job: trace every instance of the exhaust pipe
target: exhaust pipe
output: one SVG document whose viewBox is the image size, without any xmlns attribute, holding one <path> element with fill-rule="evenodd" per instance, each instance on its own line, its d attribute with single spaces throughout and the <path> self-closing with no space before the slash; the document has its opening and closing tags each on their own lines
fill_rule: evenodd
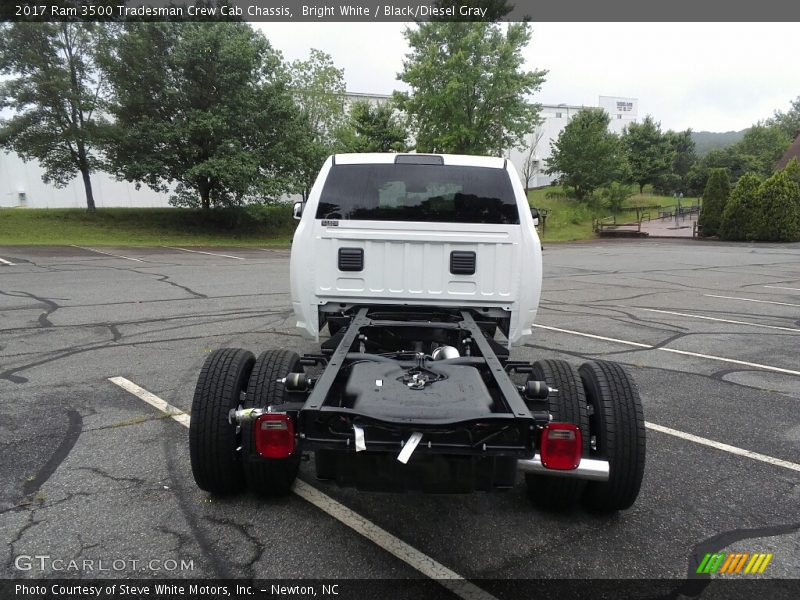
<svg viewBox="0 0 800 600">
<path fill-rule="evenodd" d="M 569 470 L 564 470 L 548 469 L 542 464 L 540 456 L 537 454 L 531 459 L 521 459 L 517 461 L 518 469 L 523 472 L 540 475 L 569 478 L 575 478 L 594 481 L 599 481 L 603 482 L 608 481 L 610 470 L 608 461 L 584 458 L 582 458 L 577 468 Z"/>
</svg>

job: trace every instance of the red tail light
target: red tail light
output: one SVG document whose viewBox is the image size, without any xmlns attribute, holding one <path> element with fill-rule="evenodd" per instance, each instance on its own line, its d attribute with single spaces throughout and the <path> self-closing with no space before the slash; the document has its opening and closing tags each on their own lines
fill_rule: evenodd
<svg viewBox="0 0 800 600">
<path fill-rule="evenodd" d="M 578 426 L 568 423 L 550 423 L 545 426 L 541 436 L 541 445 L 540 452 L 542 465 L 549 469 L 564 470 L 571 470 L 577 468 L 581 460 L 582 448 L 582 435 Z"/>
<path fill-rule="evenodd" d="M 265 458 L 286 458 L 294 452 L 295 446 L 294 424 L 292 419 L 285 413 L 268 413 L 257 418 L 254 424 L 255 446 L 259 455 Z"/>
</svg>

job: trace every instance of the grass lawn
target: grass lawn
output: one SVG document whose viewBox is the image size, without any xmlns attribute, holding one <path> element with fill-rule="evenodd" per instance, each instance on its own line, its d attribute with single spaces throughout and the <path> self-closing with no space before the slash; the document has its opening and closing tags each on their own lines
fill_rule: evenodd
<svg viewBox="0 0 800 600">
<path fill-rule="evenodd" d="M 296 223 L 292 218 L 290 205 L 254 206 L 236 210 L 215 210 L 208 213 L 194 209 L 159 208 L 141 209 L 119 208 L 102 208 L 93 213 L 80 209 L 0 209 L 0 246 L 19 245 L 158 246 L 289 246 Z M 611 215 L 605 208 L 593 209 L 574 200 L 562 197 L 548 197 L 548 192 L 561 193 L 560 186 L 529 191 L 530 205 L 550 210 L 542 238 L 546 242 L 593 239 L 592 218 Z M 678 200 L 671 197 L 655 195 L 646 191 L 630 197 L 625 206 L 659 205 L 665 208 L 674 206 Z M 635 221 L 635 212 L 617 214 L 617 222 Z M 682 204 L 690 204 L 697 199 L 683 198 Z M 657 210 L 651 210 L 651 218 L 658 218 Z"/>
<path fill-rule="evenodd" d="M 562 190 L 559 186 L 531 190 L 528 195 L 530 204 L 535 207 L 549 209 L 544 233 L 540 230 L 541 239 L 546 242 L 583 240 L 592 238 L 596 235 L 592 232 L 592 219 L 611 216 L 610 210 L 603 208 L 594 209 L 573 199 L 558 197 L 548 197 L 548 193 L 560 194 Z M 643 194 L 635 194 L 625 202 L 625 206 L 662 206 L 665 210 L 676 205 L 678 200 L 670 196 L 655 195 L 646 188 Z M 635 221 L 637 214 L 633 211 L 625 211 L 617 215 L 617 222 Z M 681 205 L 688 205 L 697 202 L 697 198 L 682 198 Z M 654 209 L 649 211 L 652 219 L 658 218 L 658 211 Z"/>
<path fill-rule="evenodd" d="M 199 210 L 187 209 L 153 208 L 149 209 L 103 208 L 91 213 L 82 209 L 0 209 L 0 245 L 28 245 L 159 246 L 181 245 L 200 246 L 290 246 L 295 223 L 291 217 L 291 207 L 277 206 L 238 211 L 216 211 L 210 216 Z"/>
</svg>

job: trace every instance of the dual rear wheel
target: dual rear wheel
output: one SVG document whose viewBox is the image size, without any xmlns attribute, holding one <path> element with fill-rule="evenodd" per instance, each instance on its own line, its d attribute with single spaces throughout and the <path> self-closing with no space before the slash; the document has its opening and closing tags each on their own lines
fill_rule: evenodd
<svg viewBox="0 0 800 600">
<path fill-rule="evenodd" d="M 277 407 L 287 401 L 284 385 L 277 380 L 290 372 L 302 372 L 300 358 L 295 352 L 286 350 L 271 350 L 264 352 L 257 358 L 247 350 L 227 348 L 214 351 L 206 360 L 201 370 L 192 404 L 189 438 L 192 470 L 198 487 L 216 495 L 232 495 L 247 487 L 264 496 L 275 496 L 288 494 L 299 470 L 300 452 L 296 450 L 289 458 L 267 459 L 256 456 L 252 426 L 240 427 L 230 424 L 228 418 L 229 412 L 238 408 L 265 407 Z"/>
<path fill-rule="evenodd" d="M 568 508 L 580 500 L 590 510 L 598 512 L 612 512 L 629 508 L 637 498 L 643 477 L 645 458 L 645 430 L 642 406 L 637 387 L 625 370 L 617 364 L 603 361 L 590 361 L 576 368 L 564 360 L 543 360 L 534 363 L 531 377 L 545 382 L 556 391 L 550 393 L 546 402 L 554 421 L 573 423 L 581 429 L 583 444 L 583 457 L 609 461 L 609 478 L 607 482 L 588 481 L 550 476 L 526 474 L 526 484 L 529 497 L 536 506 L 552 510 Z"/>
</svg>

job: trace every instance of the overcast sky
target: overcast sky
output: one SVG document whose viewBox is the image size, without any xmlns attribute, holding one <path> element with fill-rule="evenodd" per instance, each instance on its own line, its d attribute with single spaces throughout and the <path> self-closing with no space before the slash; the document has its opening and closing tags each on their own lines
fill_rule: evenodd
<svg viewBox="0 0 800 600">
<path fill-rule="evenodd" d="M 596 105 L 599 95 L 635 97 L 639 99 L 639 117 L 652 114 L 665 128 L 719 131 L 740 130 L 772 115 L 774 109 L 787 110 L 792 99 L 800 96 L 800 71 L 796 63 L 797 24 L 726 23 L 722 24 L 668 23 L 533 23 L 533 39 L 525 51 L 528 68 L 549 70 L 546 81 L 535 100 L 542 103 L 582 105 Z M 386 93 L 405 88 L 396 78 L 407 50 L 401 23 L 254 23 L 288 60 L 306 58 L 311 47 L 330 53 L 336 65 L 344 70 L 348 91 Z"/>
</svg>

